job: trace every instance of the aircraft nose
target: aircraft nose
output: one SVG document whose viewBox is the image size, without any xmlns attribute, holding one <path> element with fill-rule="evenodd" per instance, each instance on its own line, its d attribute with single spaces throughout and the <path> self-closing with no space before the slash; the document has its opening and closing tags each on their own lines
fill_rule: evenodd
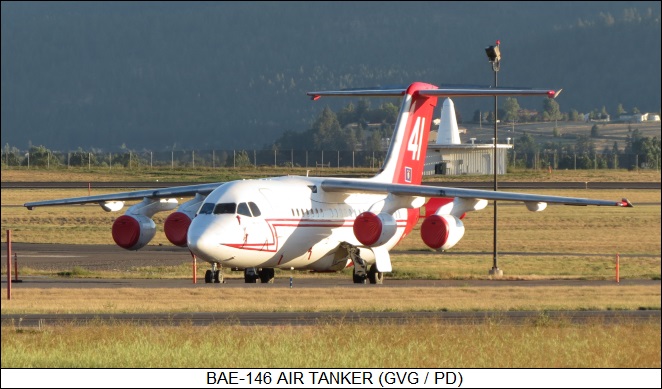
<svg viewBox="0 0 662 389">
<path fill-rule="evenodd" d="M 187 235 L 187 244 L 192 253 L 199 258 L 212 262 L 224 261 L 233 258 L 234 255 L 230 246 L 236 242 L 241 242 L 243 237 L 234 217 L 223 217 L 223 215 L 198 215 L 191 222 Z"/>
<path fill-rule="evenodd" d="M 213 260 L 217 253 L 220 247 L 220 242 L 211 225 L 199 217 L 195 217 L 191 223 L 187 235 L 187 244 L 192 253 L 202 259 L 209 260 Z"/>
</svg>

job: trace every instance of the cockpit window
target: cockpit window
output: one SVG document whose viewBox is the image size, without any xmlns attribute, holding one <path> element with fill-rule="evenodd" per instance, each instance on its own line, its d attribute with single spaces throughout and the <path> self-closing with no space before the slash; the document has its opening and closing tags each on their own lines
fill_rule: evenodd
<svg viewBox="0 0 662 389">
<path fill-rule="evenodd" d="M 261 213 L 259 209 L 255 203 L 251 202 L 248 203 L 248 204 L 252 213 L 254 217 L 257 217 L 261 215 Z"/>
<path fill-rule="evenodd" d="M 256 217 L 262 215 L 258 207 L 255 203 L 251 202 L 249 203 L 240 203 L 237 207 L 237 203 L 221 203 L 217 204 L 211 203 L 204 203 L 200 209 L 198 213 L 201 214 L 211 214 L 213 211 L 213 214 L 232 214 L 237 213 L 240 215 L 251 217 L 255 216 Z"/>
<path fill-rule="evenodd" d="M 211 214 L 214 208 L 215 204 L 213 203 L 204 203 L 200 209 L 198 213 L 201 214 Z"/>
<path fill-rule="evenodd" d="M 215 206 L 213 213 L 216 214 L 234 214 L 236 209 L 237 209 L 236 203 L 220 203 Z"/>
<path fill-rule="evenodd" d="M 251 214 L 247 203 L 240 203 L 238 207 L 237 208 L 237 213 L 240 215 L 242 215 L 250 217 L 252 216 Z"/>
</svg>

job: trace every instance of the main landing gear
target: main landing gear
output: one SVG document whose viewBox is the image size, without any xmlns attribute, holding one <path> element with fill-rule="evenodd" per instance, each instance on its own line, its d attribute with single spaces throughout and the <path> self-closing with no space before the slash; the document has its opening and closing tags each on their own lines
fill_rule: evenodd
<svg viewBox="0 0 662 389">
<path fill-rule="evenodd" d="M 349 255 L 354 264 L 353 275 L 353 282 L 356 284 L 366 284 L 368 280 L 372 284 L 383 284 L 384 276 L 383 272 L 378 272 L 375 264 L 371 265 L 368 271 L 366 262 L 360 257 L 360 249 L 353 247 L 348 248 Z"/>
<path fill-rule="evenodd" d="M 261 283 L 274 283 L 275 271 L 273 268 L 259 268 L 261 269 L 253 268 L 245 268 L 244 271 L 244 279 L 245 283 L 255 283 L 259 278 Z"/>
<path fill-rule="evenodd" d="M 372 264 L 370 268 L 368 274 L 368 279 L 371 285 L 372 284 L 383 284 L 384 278 L 384 273 L 382 272 L 378 272 L 375 264 Z"/>
<path fill-rule="evenodd" d="M 214 263 L 212 265 L 212 269 L 205 272 L 205 283 L 223 283 L 225 282 L 223 276 L 220 269 L 217 269 L 217 265 L 218 264 Z"/>
</svg>

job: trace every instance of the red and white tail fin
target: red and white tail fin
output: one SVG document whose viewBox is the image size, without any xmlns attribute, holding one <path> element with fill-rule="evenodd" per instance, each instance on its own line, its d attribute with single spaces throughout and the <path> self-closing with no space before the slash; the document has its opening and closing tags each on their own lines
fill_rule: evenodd
<svg viewBox="0 0 662 389">
<path fill-rule="evenodd" d="M 372 179 L 381 182 L 421 185 L 429 135 L 432 118 L 437 101 L 437 96 L 421 95 L 418 91 L 423 90 L 438 89 L 433 85 L 422 83 L 412 83 L 405 92 L 399 116 L 396 122 L 389 149 L 383 166 L 379 174 Z"/>
<path fill-rule="evenodd" d="M 417 185 L 421 184 L 432 117 L 438 97 L 476 97 L 499 96 L 528 96 L 543 95 L 553 99 L 560 93 L 552 90 L 519 89 L 509 88 L 439 88 L 433 85 L 419 82 L 415 82 L 407 88 L 381 89 L 354 89 L 338 91 L 308 92 L 309 96 L 316 100 L 323 96 L 363 96 L 386 97 L 404 97 L 399 115 L 384 164 L 379 174 L 373 177 L 374 181 L 380 182 Z"/>
</svg>

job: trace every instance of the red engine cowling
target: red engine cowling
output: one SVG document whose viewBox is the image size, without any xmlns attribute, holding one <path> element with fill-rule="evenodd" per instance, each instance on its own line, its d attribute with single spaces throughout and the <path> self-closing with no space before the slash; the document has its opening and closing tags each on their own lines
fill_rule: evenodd
<svg viewBox="0 0 662 389">
<path fill-rule="evenodd" d="M 397 228 L 397 222 L 393 216 L 387 213 L 381 213 L 377 215 L 371 212 L 364 212 L 357 216 L 353 226 L 353 231 L 355 236 L 359 242 L 366 246 L 374 247 L 383 245 L 395 235 Z"/>
<path fill-rule="evenodd" d="M 164 225 L 164 231 L 167 238 L 174 245 L 182 247 L 187 247 L 187 233 L 192 220 L 186 213 L 180 212 L 174 212 L 166 218 Z"/>
<path fill-rule="evenodd" d="M 425 244 L 431 248 L 446 250 L 454 246 L 464 236 L 465 228 L 461 220 L 454 216 L 450 215 L 435 215 L 428 216 L 421 225 L 421 237 Z"/>
<path fill-rule="evenodd" d="M 112 229 L 112 235 L 116 244 L 121 247 L 128 250 L 137 250 L 148 244 L 154 236 L 156 231 L 156 226 L 153 220 L 143 215 L 124 215 L 117 218 L 113 224 Z"/>
</svg>

